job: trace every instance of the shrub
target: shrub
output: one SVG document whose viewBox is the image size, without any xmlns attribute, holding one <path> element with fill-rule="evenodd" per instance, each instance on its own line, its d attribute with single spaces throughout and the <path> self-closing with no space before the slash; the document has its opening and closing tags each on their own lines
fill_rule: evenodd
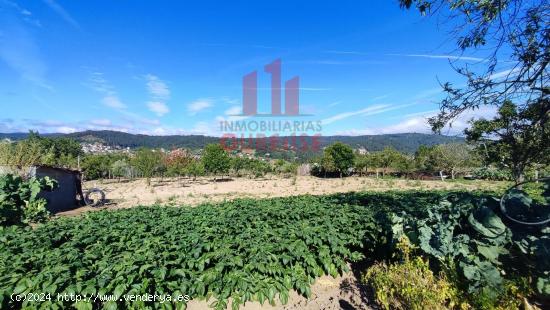
<svg viewBox="0 0 550 310">
<path fill-rule="evenodd" d="M 15 225 L 25 223 L 32 223 L 45 221 L 48 217 L 49 213 L 46 208 L 47 202 L 44 198 L 37 198 L 38 194 L 43 190 L 54 190 L 57 186 L 57 182 L 47 177 L 42 179 L 32 178 L 26 181 L 20 177 L 9 174 L 0 177 L 0 226 Z"/>
<path fill-rule="evenodd" d="M 376 301 L 385 309 L 441 309 L 452 308 L 459 306 L 458 297 L 458 291 L 447 279 L 443 274 L 437 276 L 430 270 L 429 263 L 419 256 L 411 258 L 410 255 L 411 246 L 407 239 L 403 238 L 399 245 L 402 257 L 402 261 L 397 263 L 387 264 L 383 262 L 375 264 L 367 270 L 363 277 L 363 281 L 374 289 Z M 463 304 L 461 308 L 466 308 L 468 304 Z"/>
</svg>

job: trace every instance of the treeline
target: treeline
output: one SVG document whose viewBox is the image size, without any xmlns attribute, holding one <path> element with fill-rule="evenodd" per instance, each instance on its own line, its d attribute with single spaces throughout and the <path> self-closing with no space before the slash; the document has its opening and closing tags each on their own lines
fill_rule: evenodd
<svg viewBox="0 0 550 310">
<path fill-rule="evenodd" d="M 130 155 L 121 153 L 100 155 L 88 155 L 82 160 L 81 167 L 87 179 L 118 178 L 145 178 L 150 179 L 156 177 L 189 177 L 210 176 L 215 177 L 233 176 L 262 177 L 269 173 L 287 175 L 295 175 L 299 165 L 282 160 L 269 161 L 262 159 L 232 156 L 218 144 L 210 144 L 198 155 L 188 150 L 178 149 L 168 152 L 143 148 Z"/>
<path fill-rule="evenodd" d="M 430 146 L 422 146 L 413 154 L 402 153 L 391 147 L 386 147 L 381 151 L 362 154 L 353 151 L 351 147 L 341 142 L 337 142 L 324 149 L 323 155 L 315 158 L 311 161 L 311 175 L 323 177 L 340 177 L 354 175 L 362 176 L 367 175 L 404 177 L 417 179 L 444 178 L 454 179 L 458 177 L 466 177 L 491 180 L 513 180 L 510 169 L 496 165 L 491 159 L 483 156 L 483 147 L 477 147 L 463 143 L 453 143 Z M 539 165 L 530 167 L 525 171 L 528 178 L 533 179 L 550 175 L 550 165 L 543 166 Z"/>
<path fill-rule="evenodd" d="M 81 145 L 73 139 L 62 137 L 42 137 L 31 131 L 28 138 L 14 143 L 0 143 L 0 165 L 23 167 L 35 165 L 47 165 L 81 170 L 87 180 L 100 179 L 133 178 L 176 177 L 189 177 L 210 176 L 214 177 L 233 176 L 261 177 L 267 174 L 296 175 L 301 163 L 298 159 L 290 157 L 286 160 L 263 157 L 244 158 L 241 154 L 230 154 L 218 143 L 209 144 L 202 150 L 179 149 L 164 151 L 158 149 L 142 148 L 130 153 L 84 154 Z M 324 148 L 321 155 L 317 155 L 310 160 L 309 166 L 301 170 L 304 174 L 309 169 L 309 174 L 320 177 L 342 177 L 351 175 L 384 177 L 388 176 L 420 179 L 468 177 L 493 180 L 512 180 L 513 176 L 510 169 L 499 165 L 493 158 L 484 155 L 484 148 L 463 143 L 452 143 L 429 146 L 420 146 L 414 154 L 400 152 L 392 147 L 387 147 L 380 151 L 366 153 L 341 142 L 336 142 Z M 526 177 L 532 179 L 550 174 L 549 165 L 530 165 L 525 169 Z"/>
</svg>

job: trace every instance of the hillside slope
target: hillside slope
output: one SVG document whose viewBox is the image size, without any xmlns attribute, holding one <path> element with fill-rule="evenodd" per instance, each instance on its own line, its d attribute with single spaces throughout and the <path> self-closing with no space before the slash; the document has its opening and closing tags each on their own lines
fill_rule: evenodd
<svg viewBox="0 0 550 310">
<path fill-rule="evenodd" d="M 44 136 L 61 137 L 69 137 L 75 139 L 80 142 L 86 142 L 90 143 L 99 142 L 107 145 L 134 148 L 142 147 L 157 148 L 164 148 L 168 149 L 181 147 L 193 149 L 203 148 L 206 144 L 219 142 L 219 138 L 199 135 L 153 136 L 112 131 L 85 131 L 68 134 L 50 134 Z M 457 142 L 463 142 L 464 138 L 440 135 L 413 133 L 404 133 L 400 134 L 371 135 L 357 136 L 324 136 L 320 138 L 320 145 L 323 147 L 332 143 L 338 141 L 348 144 L 355 148 L 365 148 L 370 151 L 378 151 L 383 149 L 384 147 L 391 146 L 401 152 L 412 153 L 421 145 L 433 145 Z M 14 140 L 24 139 L 28 134 L 23 133 L 12 133 L 4 134 L 0 133 L 0 139 L 8 138 Z"/>
</svg>

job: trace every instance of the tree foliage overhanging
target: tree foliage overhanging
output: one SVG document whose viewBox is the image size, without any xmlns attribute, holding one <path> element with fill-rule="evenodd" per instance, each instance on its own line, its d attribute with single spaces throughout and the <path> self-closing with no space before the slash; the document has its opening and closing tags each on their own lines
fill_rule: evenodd
<svg viewBox="0 0 550 310">
<path fill-rule="evenodd" d="M 448 96 L 442 100 L 440 114 L 430 120 L 433 130 L 438 131 L 451 122 L 464 111 L 486 105 L 500 106 L 507 100 L 512 100 L 520 105 L 529 105 L 543 98 L 547 98 L 550 93 L 548 64 L 550 60 L 550 3 L 545 0 L 524 1 L 520 0 L 489 0 L 485 1 L 465 0 L 400 0 L 401 6 L 408 9 L 414 6 L 423 14 L 442 15 L 446 20 L 450 19 L 454 26 L 449 34 L 457 40 L 457 47 L 461 52 L 472 51 L 487 53 L 482 61 L 459 66 L 460 59 L 452 64 L 458 73 L 466 79 L 466 87 L 456 87 L 449 83 L 444 83 L 443 88 Z"/>
</svg>

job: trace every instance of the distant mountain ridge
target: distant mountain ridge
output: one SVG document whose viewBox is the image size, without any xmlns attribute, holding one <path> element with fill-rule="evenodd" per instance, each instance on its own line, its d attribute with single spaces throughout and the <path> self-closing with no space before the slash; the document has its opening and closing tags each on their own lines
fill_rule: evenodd
<svg viewBox="0 0 550 310">
<path fill-rule="evenodd" d="M 218 143 L 221 138 L 199 135 L 150 136 L 149 135 L 135 134 L 113 131 L 85 131 L 67 134 L 45 134 L 42 136 L 57 137 L 65 137 L 72 138 L 83 143 L 90 143 L 99 142 L 107 145 L 134 148 L 144 147 L 155 148 L 182 148 L 199 149 L 210 143 Z M 369 151 L 378 151 L 388 146 L 392 146 L 399 151 L 409 153 L 414 153 L 420 145 L 433 145 L 449 143 L 457 143 L 464 142 L 464 138 L 449 136 L 431 134 L 411 133 L 401 133 L 399 134 L 367 135 L 359 136 L 323 136 L 319 139 L 321 148 L 325 146 L 338 141 L 351 145 L 354 148 L 365 148 Z M 0 133 L 0 139 L 5 139 L 18 140 L 23 139 L 28 135 L 25 133 Z"/>
</svg>

